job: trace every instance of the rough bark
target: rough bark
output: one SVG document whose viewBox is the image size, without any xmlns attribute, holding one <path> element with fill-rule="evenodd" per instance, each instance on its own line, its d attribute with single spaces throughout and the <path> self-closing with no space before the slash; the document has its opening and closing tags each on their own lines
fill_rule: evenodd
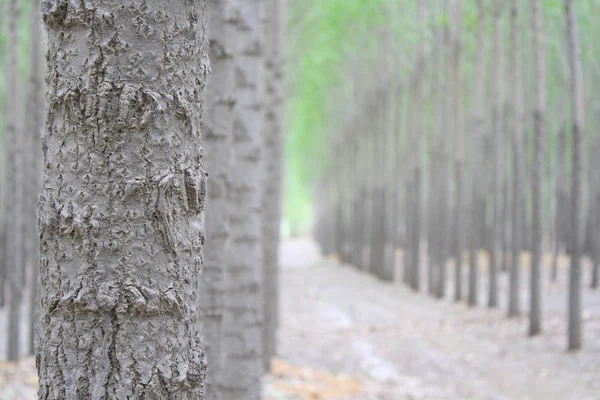
<svg viewBox="0 0 600 400">
<path fill-rule="evenodd" d="M 532 249 L 530 291 L 529 336 L 540 334 L 542 329 L 541 280 L 542 267 L 541 263 L 542 243 L 542 205 L 541 201 L 542 191 L 542 176 L 541 171 L 542 167 L 544 150 L 543 146 L 545 131 L 545 73 L 544 44 L 542 40 L 542 29 L 541 0 L 532 0 L 532 25 L 535 79 L 534 77 L 535 106 L 533 114 L 534 126 L 534 156 L 532 170 L 532 237 Z"/>
<path fill-rule="evenodd" d="M 261 0 L 237 2 L 234 16 L 238 20 L 236 36 L 238 40 L 235 56 L 236 63 L 235 80 L 237 99 L 233 139 L 234 166 L 232 178 L 231 241 L 226 278 L 227 286 L 225 294 L 224 337 L 223 347 L 225 351 L 222 400 L 259 399 L 261 395 L 260 380 L 263 374 L 264 358 L 262 341 L 263 303 L 262 285 L 264 281 L 262 264 L 261 221 L 262 195 L 261 189 L 263 168 L 261 163 L 263 142 L 264 54 L 264 28 L 263 23 L 265 2 Z"/>
<path fill-rule="evenodd" d="M 236 42 L 235 31 L 235 20 L 232 15 L 231 0 L 208 0 L 207 7 L 209 43 L 209 54 L 212 72 L 206 88 L 206 103 L 205 166 L 209 177 L 207 190 L 206 220 L 207 244 L 204 254 L 204 268 L 199 295 L 199 302 L 208 367 L 206 399 L 220 399 L 219 381 L 222 368 L 223 358 L 222 339 L 224 273 L 227 263 L 227 255 L 229 251 L 230 223 L 230 177 L 232 166 L 232 143 L 233 109 L 235 102 L 233 82 L 234 74 L 234 54 Z"/>
<path fill-rule="evenodd" d="M 69 2 L 61 0 L 43 0 L 42 13 L 49 39 L 47 82 L 47 121 L 42 141 L 45 165 L 42 195 L 39 203 L 41 299 L 42 316 L 38 363 L 39 399 L 110 399 L 133 398 L 162 399 L 204 399 L 206 366 L 197 309 L 203 245 L 205 239 L 204 212 L 206 177 L 202 164 L 203 92 L 209 70 L 206 44 L 205 1 L 194 2 L 157 0 L 125 4 L 120 1 Z"/>
<path fill-rule="evenodd" d="M 584 235 L 585 220 L 583 203 L 584 195 L 583 180 L 585 143 L 584 136 L 585 119 L 584 106 L 584 95 L 582 78 L 581 49 L 574 0 L 564 0 L 567 27 L 567 40 L 569 52 L 569 59 L 571 74 L 571 81 L 572 133 L 573 142 L 572 153 L 571 190 L 571 245 L 572 249 L 569 278 L 568 315 L 568 350 L 575 350 L 580 349 L 582 345 L 581 296 L 581 269 Z"/>
<path fill-rule="evenodd" d="M 6 208 L 7 248 L 9 249 L 6 266 L 9 292 L 8 334 L 6 336 L 9 361 L 19 360 L 21 354 L 20 339 L 21 306 L 24 275 L 23 255 L 24 231 L 23 199 L 24 141 L 19 122 L 20 113 L 19 70 L 19 28 L 20 8 L 18 0 L 10 0 L 8 7 L 8 27 L 7 38 L 8 50 L 6 70 L 6 98 L 11 100 L 6 102 L 6 126 L 7 168 L 8 172 L 6 202 Z"/>
<path fill-rule="evenodd" d="M 523 236 L 521 231 L 523 226 L 521 207 L 522 203 L 523 177 L 523 121 L 524 123 L 522 112 L 523 104 L 521 63 L 519 57 L 518 21 L 519 15 L 519 0 L 513 0 L 511 5 L 510 52 L 510 81 L 512 85 L 511 118 L 511 124 L 513 143 L 513 177 L 511 243 L 512 247 L 509 286 L 508 317 L 518 316 L 520 312 L 520 254 Z"/>
</svg>

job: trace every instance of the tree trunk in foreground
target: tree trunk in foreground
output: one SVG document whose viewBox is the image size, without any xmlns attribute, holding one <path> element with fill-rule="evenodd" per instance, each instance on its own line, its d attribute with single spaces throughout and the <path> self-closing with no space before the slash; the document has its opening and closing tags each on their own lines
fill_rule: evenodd
<svg viewBox="0 0 600 400">
<path fill-rule="evenodd" d="M 45 0 L 41 8 L 49 39 L 47 82 L 47 119 L 43 142 L 45 172 L 39 208 L 42 318 L 38 362 L 39 399 L 114 399 L 137 398 L 160 399 L 204 399 L 206 367 L 197 308 L 205 228 L 206 177 L 202 164 L 202 142 L 203 90 L 209 70 L 205 24 L 206 2 L 150 0 L 141 3 L 102 1 L 73 2 Z"/>
</svg>

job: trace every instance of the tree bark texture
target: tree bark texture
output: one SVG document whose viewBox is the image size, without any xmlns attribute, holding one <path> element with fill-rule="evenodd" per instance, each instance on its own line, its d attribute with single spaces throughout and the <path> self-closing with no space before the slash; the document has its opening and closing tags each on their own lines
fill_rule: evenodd
<svg viewBox="0 0 600 400">
<path fill-rule="evenodd" d="M 41 298 L 42 319 L 38 360 L 39 399 L 204 399 L 206 366 L 197 307 L 205 229 L 206 174 L 203 169 L 203 93 L 209 71 L 206 30 L 206 2 L 148 0 L 135 2 L 43 0 L 42 13 L 49 40 L 46 80 L 48 84 L 46 126 L 42 141 L 45 165 L 42 194 L 39 205 Z"/>
</svg>

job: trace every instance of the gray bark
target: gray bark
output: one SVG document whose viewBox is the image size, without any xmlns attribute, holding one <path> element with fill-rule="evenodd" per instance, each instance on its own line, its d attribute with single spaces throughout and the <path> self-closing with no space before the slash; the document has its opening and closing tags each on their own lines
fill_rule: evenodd
<svg viewBox="0 0 600 400">
<path fill-rule="evenodd" d="M 494 145 L 493 210 L 493 221 L 490 242 L 492 248 L 490 260 L 490 272 L 488 294 L 488 307 L 493 308 L 498 307 L 498 272 L 501 261 L 501 244 L 502 226 L 501 214 L 502 202 L 501 189 L 503 162 L 502 164 L 503 148 L 503 131 L 502 118 L 504 101 L 503 96 L 503 85 L 504 79 L 502 35 L 501 24 L 501 19 L 504 7 L 504 1 L 497 1 L 494 3 L 493 30 L 493 73 L 494 77 L 493 88 L 493 108 L 492 112 Z"/>
<path fill-rule="evenodd" d="M 583 82 L 582 80 L 581 49 L 574 0 L 564 0 L 571 76 L 572 138 L 573 136 L 571 183 L 571 245 L 572 249 L 569 278 L 568 315 L 568 350 L 576 350 L 582 348 L 581 293 L 581 263 L 583 255 L 583 249 L 585 222 L 583 202 L 584 196 L 583 180 L 585 144 L 584 135 L 585 119 Z"/>
<path fill-rule="evenodd" d="M 522 114 L 523 104 L 521 64 L 518 54 L 519 48 L 518 20 L 519 14 L 518 10 L 520 2 L 517 0 L 513 0 L 511 10 L 510 47 L 510 65 L 512 88 L 511 110 L 513 137 L 513 171 L 512 226 L 511 242 L 512 246 L 509 288 L 508 317 L 518 316 L 520 312 L 520 253 L 522 246 L 522 231 L 523 224 L 521 208 L 522 204 L 523 176 L 523 145 L 524 119 Z"/>
<path fill-rule="evenodd" d="M 468 282 L 468 297 L 467 302 L 469 306 L 476 306 L 478 299 L 478 251 L 480 235 L 477 231 L 477 227 L 485 216 L 478 211 L 481 200 L 480 190 L 481 186 L 480 178 L 479 174 L 482 167 L 481 153 L 483 149 L 482 143 L 484 142 L 484 119 L 485 115 L 484 100 L 484 89 L 485 85 L 484 62 L 485 47 L 484 38 L 485 20 L 486 16 L 483 0 L 477 0 L 478 20 L 476 51 L 475 103 L 477 108 L 471 134 L 472 140 L 472 190 L 471 205 L 472 211 L 471 215 L 470 260 Z"/>
<path fill-rule="evenodd" d="M 204 254 L 204 268 L 199 295 L 199 309 L 201 313 L 208 366 L 206 399 L 220 399 L 219 382 L 223 361 L 222 336 L 224 272 L 227 265 L 227 255 L 229 250 L 230 224 L 230 177 L 232 166 L 232 139 L 234 96 L 234 54 L 236 42 L 235 29 L 235 20 L 232 16 L 232 2 L 228 0 L 209 0 L 207 6 L 209 42 L 209 54 L 212 72 L 206 88 L 206 125 L 205 144 L 206 148 L 205 165 L 209 177 L 207 190 L 206 220 L 207 244 Z"/>
<path fill-rule="evenodd" d="M 264 115 L 262 102 L 264 89 L 264 0 L 239 1 L 235 5 L 235 17 L 238 21 L 236 35 L 238 41 L 235 56 L 235 82 L 237 98 L 233 135 L 234 166 L 231 181 L 232 196 L 231 211 L 231 238 L 225 279 L 226 281 L 223 349 L 224 356 L 222 400 L 259 399 L 261 395 L 261 379 L 264 367 L 262 334 L 263 314 L 263 296 L 262 292 L 263 278 L 261 233 L 262 177 L 261 153 Z"/>
<path fill-rule="evenodd" d="M 39 249 L 36 208 L 40 190 L 42 170 L 42 159 L 40 137 L 43 126 L 43 91 L 42 78 L 43 74 L 41 40 L 41 17 L 39 0 L 32 0 L 30 15 L 30 70 L 27 105 L 28 109 L 25 125 L 26 129 L 23 136 L 29 142 L 25 148 L 27 155 L 28 170 L 29 174 L 25 182 L 27 191 L 25 201 L 27 208 L 25 215 L 27 219 L 25 234 L 26 249 L 25 253 L 29 261 L 28 266 L 31 272 L 29 286 L 30 291 L 29 308 L 29 320 L 30 324 L 29 341 L 30 355 L 35 353 L 36 336 L 39 324 L 38 279 Z"/>
<path fill-rule="evenodd" d="M 541 264 L 542 242 L 542 176 L 541 172 L 544 150 L 543 146 L 545 131 L 545 73 L 544 44 L 542 38 L 542 19 L 541 0 L 533 0 L 532 5 L 533 44 L 535 76 L 534 80 L 535 106 L 533 114 L 534 124 L 534 157 L 532 169 L 532 201 L 532 250 L 530 292 L 529 336 L 533 336 L 541 333 L 542 327 L 541 280 L 542 268 Z"/>
<path fill-rule="evenodd" d="M 205 14 L 206 2 L 152 0 L 126 4 L 120 1 L 69 2 L 62 0 L 43 0 L 42 13 L 49 40 L 46 80 L 48 84 L 46 126 L 42 140 L 45 166 L 42 195 L 39 203 L 41 300 L 42 320 L 38 359 L 39 399 L 204 399 L 206 364 L 197 309 L 205 228 L 206 175 L 203 169 L 203 91 L 209 71 Z"/>
<path fill-rule="evenodd" d="M 20 111 L 19 72 L 19 28 L 20 8 L 18 0 L 10 0 L 8 7 L 8 29 L 7 36 L 8 50 L 6 70 L 6 98 L 10 100 L 6 102 L 6 128 L 7 168 L 8 172 L 6 200 L 6 226 L 8 256 L 6 265 L 9 293 L 8 335 L 6 335 L 9 361 L 19 360 L 21 354 L 20 339 L 21 306 L 24 275 L 23 254 L 24 231 L 23 198 L 24 141 L 19 122 Z"/>
<path fill-rule="evenodd" d="M 268 104 L 267 104 L 264 137 L 266 153 L 263 158 L 265 163 L 263 210 L 263 274 L 264 278 L 263 311 L 265 320 L 263 331 L 263 347 L 265 354 L 265 370 L 270 371 L 270 360 L 275 356 L 277 349 L 277 327 L 279 323 L 279 293 L 278 289 L 279 269 L 278 263 L 281 211 L 283 126 L 284 81 L 283 77 L 285 32 L 286 26 L 287 0 L 266 0 L 267 16 L 266 67 L 267 75 L 266 84 Z"/>
</svg>

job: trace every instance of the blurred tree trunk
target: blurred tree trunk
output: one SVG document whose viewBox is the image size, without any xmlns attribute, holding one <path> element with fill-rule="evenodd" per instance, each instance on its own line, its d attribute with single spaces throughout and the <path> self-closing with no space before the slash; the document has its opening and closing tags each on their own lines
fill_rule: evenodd
<svg viewBox="0 0 600 400">
<path fill-rule="evenodd" d="M 472 201 L 471 205 L 472 211 L 471 217 L 470 260 L 468 279 L 468 297 L 467 302 L 469 306 L 476 306 L 478 301 L 478 249 L 481 237 L 477 228 L 482 223 L 481 219 L 486 217 L 484 213 L 479 212 L 481 201 L 481 181 L 480 169 L 482 166 L 482 155 L 485 130 L 484 132 L 485 115 L 484 111 L 485 61 L 484 57 L 485 51 L 484 35 L 485 23 L 485 8 L 483 0 L 477 0 L 477 8 L 478 12 L 477 25 L 475 72 L 475 97 L 474 102 L 476 108 L 475 115 L 471 129 L 472 163 Z"/>
<path fill-rule="evenodd" d="M 21 354 L 20 339 L 21 309 L 23 294 L 23 285 L 25 269 L 23 264 L 24 228 L 24 186 L 25 177 L 23 173 L 25 166 L 23 159 L 25 154 L 23 133 L 19 123 L 21 112 L 20 108 L 19 61 L 19 33 L 20 5 L 18 0 L 10 0 L 8 7 L 8 22 L 7 43 L 8 49 L 6 71 L 6 124 L 7 170 L 8 174 L 6 200 L 6 210 L 7 246 L 8 254 L 6 267 L 9 291 L 9 304 L 7 344 L 9 362 L 20 359 Z"/>
<path fill-rule="evenodd" d="M 205 228 L 206 175 L 202 163 L 203 88 L 209 72 L 205 20 L 206 1 L 180 3 L 176 7 L 166 0 L 125 6 L 120 2 L 45 2 L 42 12 L 49 39 L 47 113 L 43 145 L 45 172 L 39 208 L 42 317 L 38 359 L 39 399 L 204 398 L 206 364 L 197 309 Z"/>
<path fill-rule="evenodd" d="M 490 271 L 488 293 L 488 307 L 493 308 L 498 307 L 498 271 L 501 260 L 501 252 L 502 218 L 501 214 L 502 204 L 502 174 L 504 165 L 502 161 L 504 141 L 503 113 L 504 95 L 503 91 L 504 75 L 503 58 L 504 48 L 502 42 L 503 33 L 501 27 L 501 20 L 504 9 L 505 0 L 494 1 L 493 8 L 493 60 L 492 65 L 493 83 L 492 116 L 494 144 L 493 155 L 494 162 L 493 173 L 493 221 L 491 235 Z"/>
<path fill-rule="evenodd" d="M 551 278 L 555 283 L 558 273 L 558 258 L 565 239 L 568 235 L 567 233 L 569 229 L 565 224 L 565 214 L 568 214 L 568 205 L 567 194 L 565 191 L 565 166 L 566 144 L 566 121 L 563 121 L 559 129 L 556 151 L 557 156 L 557 160 L 555 180 L 556 199 L 555 220 L 555 244 L 552 266 Z"/>
<path fill-rule="evenodd" d="M 204 254 L 204 266 L 199 295 L 199 306 L 206 345 L 206 355 L 208 364 L 206 398 L 215 400 L 220 398 L 219 380 L 221 375 L 223 359 L 222 337 L 223 329 L 224 300 L 223 295 L 225 270 L 227 266 L 227 255 L 229 251 L 231 186 L 230 177 L 232 170 L 232 139 L 234 96 L 234 53 L 237 39 L 235 35 L 236 21 L 232 14 L 233 8 L 231 0 L 208 0 L 207 11 L 209 42 L 209 54 L 212 72 L 206 88 L 205 102 L 206 106 L 205 165 L 209 178 L 208 184 L 206 212 L 206 228 L 208 241 Z"/>
<path fill-rule="evenodd" d="M 235 56 L 236 95 L 238 100 L 236 104 L 233 140 L 234 166 L 231 181 L 232 194 L 230 251 L 226 272 L 225 313 L 223 322 L 225 358 L 223 372 L 222 400 L 257 399 L 261 397 L 261 381 L 264 365 L 264 354 L 262 337 L 263 327 L 263 254 L 261 218 L 263 173 L 264 169 L 261 163 L 264 155 L 263 127 L 264 113 L 263 109 L 265 50 L 265 34 L 263 25 L 266 1 L 261 0 L 235 2 L 236 33 L 237 45 Z M 328 229 L 332 229 L 334 220 L 330 218 Z M 328 208 L 332 206 L 331 197 L 327 201 Z M 328 243 L 328 250 L 332 250 L 333 243 Z M 327 215 L 333 215 L 330 208 Z"/>
<path fill-rule="evenodd" d="M 582 77 L 581 48 L 574 2 L 573 0 L 564 0 L 569 54 L 569 61 L 571 73 L 571 86 L 572 128 L 573 145 L 572 150 L 571 205 L 570 209 L 571 215 L 571 231 L 572 249 L 569 280 L 568 325 L 568 350 L 574 350 L 580 349 L 582 345 L 581 318 L 581 267 L 585 220 L 583 202 L 584 187 L 583 189 L 584 153 L 585 146 L 584 133 L 585 122 L 584 97 Z"/>
<path fill-rule="evenodd" d="M 38 299 L 39 279 L 39 247 L 36 212 L 37 203 L 41 187 L 42 165 L 42 157 L 40 136 L 43 125 L 43 112 L 44 104 L 42 78 L 43 74 L 41 36 L 41 23 L 40 0 L 32 0 L 30 12 L 30 69 L 27 105 L 28 109 L 27 118 L 25 122 L 26 130 L 23 136 L 28 141 L 26 148 L 29 175 L 25 182 L 27 190 L 26 200 L 27 210 L 25 214 L 27 221 L 25 235 L 27 244 L 25 253 L 28 257 L 28 264 L 31 270 L 29 286 L 30 292 L 29 307 L 29 346 L 30 354 L 35 354 L 36 337 L 39 323 L 39 304 Z"/>
<path fill-rule="evenodd" d="M 541 285 L 542 261 L 542 239 L 543 235 L 542 218 L 542 158 L 544 154 L 545 118 L 545 92 L 546 88 L 545 71 L 545 59 L 544 42 L 542 36 L 542 19 L 541 0 L 532 0 L 532 9 L 533 58 L 535 75 L 534 81 L 535 105 L 533 114 L 534 126 L 534 157 L 532 169 L 532 213 L 532 248 L 530 294 L 530 316 L 529 335 L 533 336 L 541 333 L 542 325 Z"/>
<path fill-rule="evenodd" d="M 596 132 L 594 136 L 594 150 L 592 158 L 592 189 L 591 214 L 590 218 L 592 222 L 592 255 L 593 266 L 590 284 L 591 289 L 598 288 L 600 277 L 600 191 L 600 133 Z M 598 103 L 595 112 L 595 120 L 596 124 L 600 124 L 600 103 Z"/>
<path fill-rule="evenodd" d="M 519 33 L 518 29 L 519 11 L 520 0 L 512 0 L 511 9 L 510 32 L 510 80 L 512 84 L 511 115 L 511 128 L 513 135 L 513 171 L 512 228 L 511 241 L 512 249 L 509 288 L 508 317 L 518 316 L 520 312 L 520 268 L 521 262 L 520 252 L 523 244 L 522 229 L 523 224 L 522 215 L 523 169 L 523 134 L 524 130 L 523 101 L 523 95 L 522 68 L 519 55 Z"/>
</svg>

